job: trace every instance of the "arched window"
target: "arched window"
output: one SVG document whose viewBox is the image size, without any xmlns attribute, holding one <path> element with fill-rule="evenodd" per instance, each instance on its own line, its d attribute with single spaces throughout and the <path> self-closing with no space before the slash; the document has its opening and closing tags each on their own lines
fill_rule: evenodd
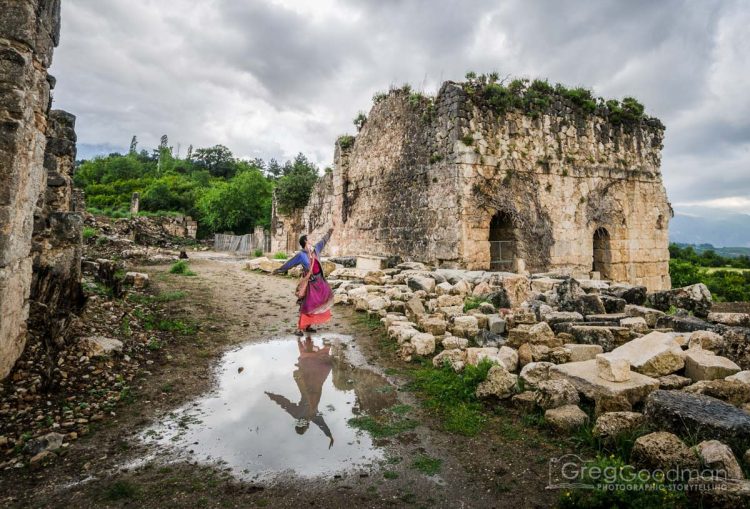
<svg viewBox="0 0 750 509">
<path fill-rule="evenodd" d="M 516 240 L 512 220 L 509 214 L 502 212 L 498 212 L 491 218 L 489 233 L 490 255 L 490 270 L 501 271 L 505 271 L 512 270 L 514 257 L 516 250 Z"/>
<path fill-rule="evenodd" d="M 602 279 L 610 279 L 611 255 L 610 236 L 608 231 L 602 227 L 598 227 L 594 233 L 593 238 L 593 256 L 592 271 L 599 272 Z"/>
</svg>

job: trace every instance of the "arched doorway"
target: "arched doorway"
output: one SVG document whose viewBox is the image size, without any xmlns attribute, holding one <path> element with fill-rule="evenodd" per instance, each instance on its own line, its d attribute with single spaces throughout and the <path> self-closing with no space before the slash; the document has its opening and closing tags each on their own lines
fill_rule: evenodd
<svg viewBox="0 0 750 509">
<path fill-rule="evenodd" d="M 510 271 L 513 267 L 513 262 L 516 252 L 516 240 L 511 216 L 504 212 L 498 211 L 492 218 L 490 222 L 489 236 L 490 252 L 490 270 L 497 271 Z"/>
<path fill-rule="evenodd" d="M 604 227 L 600 227 L 595 230 L 593 237 L 593 256 L 592 271 L 599 272 L 601 279 L 610 279 L 611 256 L 610 237 L 609 233 Z"/>
</svg>

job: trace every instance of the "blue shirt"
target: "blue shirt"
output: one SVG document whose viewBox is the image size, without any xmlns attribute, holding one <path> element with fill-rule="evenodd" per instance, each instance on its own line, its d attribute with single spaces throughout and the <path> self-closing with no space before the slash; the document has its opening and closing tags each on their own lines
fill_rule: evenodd
<svg viewBox="0 0 750 509">
<path fill-rule="evenodd" d="M 307 251 L 303 249 L 298 252 L 295 256 L 283 264 L 278 270 L 278 272 L 285 272 L 298 265 L 302 265 L 305 272 L 309 271 L 311 261 Z M 314 247 L 315 254 L 319 256 L 319 253 L 323 250 L 331 235 L 329 231 L 323 237 Z"/>
</svg>

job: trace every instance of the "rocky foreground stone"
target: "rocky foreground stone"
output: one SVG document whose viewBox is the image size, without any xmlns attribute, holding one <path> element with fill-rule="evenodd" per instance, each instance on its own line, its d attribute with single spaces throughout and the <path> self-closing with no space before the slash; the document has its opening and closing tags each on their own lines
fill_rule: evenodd
<svg viewBox="0 0 750 509">
<path fill-rule="evenodd" d="M 433 269 L 414 261 L 378 271 L 336 267 L 328 276 L 338 305 L 352 305 L 358 310 L 380 318 L 389 338 L 398 343 L 400 356 L 407 361 L 430 356 L 435 367 L 448 366 L 457 372 L 481 362 L 493 363 L 486 380 L 477 389 L 477 396 L 492 401 L 506 401 L 525 411 L 544 410 L 546 424 L 566 433 L 588 425 L 591 417 L 578 406 L 583 402 L 594 403 L 594 434 L 604 440 L 613 440 L 625 433 L 644 433 L 647 428 L 656 432 L 638 438 L 632 460 L 649 466 L 698 465 L 699 460 L 728 466 L 734 476 L 738 473 L 725 451 L 742 455 L 750 446 L 750 333 L 745 315 L 711 312 L 712 297 L 703 284 L 648 294 L 646 288 L 592 279 L 580 280 L 561 274 L 522 275 L 498 272 Z M 272 265 L 262 259 L 250 261 L 249 268 L 270 271 Z M 705 441 L 696 451 L 684 443 L 688 437 Z"/>
</svg>

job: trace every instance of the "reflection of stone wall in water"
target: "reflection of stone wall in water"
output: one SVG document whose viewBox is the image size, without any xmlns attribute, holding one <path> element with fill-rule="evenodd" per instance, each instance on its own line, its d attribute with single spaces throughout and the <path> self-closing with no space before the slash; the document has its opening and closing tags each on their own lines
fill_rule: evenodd
<svg viewBox="0 0 750 509">
<path fill-rule="evenodd" d="M 26 322 L 29 311 L 29 296 L 32 285 L 32 264 L 41 258 L 31 252 L 35 208 L 44 209 L 44 202 L 47 197 L 56 204 L 64 202 L 68 192 L 62 174 L 53 172 L 48 177 L 49 165 L 45 165 L 45 151 L 51 88 L 55 81 L 47 72 L 59 35 L 59 0 L 0 0 L 0 75 L 3 83 L 0 89 L 0 174 L 3 184 L 0 194 L 0 319 L 0 378 L 5 377 L 22 351 L 26 341 Z M 48 216 L 50 221 L 51 236 L 62 235 L 62 244 L 77 229 L 73 218 Z M 34 283 L 35 288 L 41 288 L 40 282 L 46 278 L 37 276 Z M 67 127 L 59 126 L 65 132 Z"/>
<path fill-rule="evenodd" d="M 668 222 L 672 215 L 659 170 L 664 126 L 652 118 L 619 124 L 597 114 L 586 113 L 558 95 L 545 113 L 535 118 L 516 110 L 500 115 L 477 103 L 457 84 L 445 83 L 432 104 L 426 99 L 417 100 L 401 89 L 393 91 L 382 101 L 374 105 L 366 123 L 352 145 L 337 146 L 331 185 L 321 179 L 308 206 L 295 217 L 278 216 L 273 224 L 282 225 L 284 232 L 304 231 L 318 237 L 331 225 L 336 229 L 328 250 L 332 255 L 365 254 L 385 256 L 398 255 L 405 259 L 475 269 L 490 269 L 490 225 L 497 214 L 508 219 L 512 240 L 513 267 L 534 272 L 553 271 L 579 275 L 597 270 L 616 280 L 646 285 L 650 290 L 668 288 Z M 606 266 L 594 266 L 594 233 L 600 229 L 606 230 Z M 274 245 L 279 245 L 286 237 L 274 229 Z"/>
</svg>

